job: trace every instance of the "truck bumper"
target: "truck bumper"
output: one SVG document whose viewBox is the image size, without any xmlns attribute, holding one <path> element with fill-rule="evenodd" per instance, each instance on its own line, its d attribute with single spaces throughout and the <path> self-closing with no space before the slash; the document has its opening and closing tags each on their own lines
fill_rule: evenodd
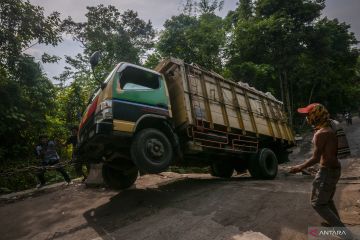
<svg viewBox="0 0 360 240">
<path fill-rule="evenodd" d="M 113 123 L 111 122 L 102 122 L 92 125 L 92 126 L 82 130 L 79 136 L 79 148 L 97 135 L 112 135 L 113 129 Z"/>
<path fill-rule="evenodd" d="M 85 126 L 85 128 L 80 130 L 79 138 L 78 151 L 80 157 L 85 161 L 96 163 L 101 162 L 103 158 L 107 153 L 112 152 L 115 148 L 117 152 L 118 151 L 125 151 L 129 149 L 131 142 L 131 135 L 113 130 L 113 125 L 112 121 L 104 122 L 96 123 L 91 125 Z"/>
</svg>

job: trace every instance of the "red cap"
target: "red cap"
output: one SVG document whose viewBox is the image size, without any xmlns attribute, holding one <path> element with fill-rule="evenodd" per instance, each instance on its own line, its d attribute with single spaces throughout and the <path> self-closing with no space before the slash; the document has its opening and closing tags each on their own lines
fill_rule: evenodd
<svg viewBox="0 0 360 240">
<path fill-rule="evenodd" d="M 312 103 L 307 106 L 302 108 L 299 108 L 297 109 L 298 113 L 304 114 L 308 114 L 315 106 L 319 105 L 319 103 Z"/>
</svg>

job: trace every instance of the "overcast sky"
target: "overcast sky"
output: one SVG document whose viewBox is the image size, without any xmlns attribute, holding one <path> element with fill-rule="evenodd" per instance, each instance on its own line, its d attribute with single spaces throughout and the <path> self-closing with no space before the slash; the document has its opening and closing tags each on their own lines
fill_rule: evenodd
<svg viewBox="0 0 360 240">
<path fill-rule="evenodd" d="M 63 0 L 59 1 L 51 0 L 29 0 L 34 5 L 38 5 L 43 7 L 45 11 L 45 16 L 54 11 L 61 12 L 61 18 L 65 18 L 70 15 L 76 21 L 85 21 L 86 6 L 95 6 L 99 4 L 109 5 L 113 5 L 118 8 L 120 12 L 130 9 L 138 12 L 140 18 L 144 20 L 151 20 L 155 29 L 161 29 L 166 19 L 169 19 L 171 16 L 180 14 L 184 0 L 75 0 Z M 326 0 L 326 8 L 322 14 L 331 19 L 336 18 L 351 25 L 351 31 L 355 33 L 356 37 L 360 40 L 360 0 Z M 26 52 L 30 54 L 39 59 L 43 52 L 60 56 L 68 55 L 72 56 L 82 52 L 80 45 L 69 38 L 64 38 L 62 43 L 55 47 L 50 46 L 36 45 Z M 65 65 L 62 59 L 58 64 L 44 64 L 43 69 L 50 78 L 61 73 Z M 235 10 L 238 0 L 225 0 L 224 9 L 217 15 L 224 17 L 229 10 Z"/>
</svg>

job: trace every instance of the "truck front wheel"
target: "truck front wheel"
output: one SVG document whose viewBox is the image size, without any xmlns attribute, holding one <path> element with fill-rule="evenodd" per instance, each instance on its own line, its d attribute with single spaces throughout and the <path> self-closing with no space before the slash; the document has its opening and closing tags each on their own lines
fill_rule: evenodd
<svg viewBox="0 0 360 240">
<path fill-rule="evenodd" d="M 131 147 L 131 155 L 132 159 L 137 166 L 142 172 L 151 173 L 160 173 L 168 168 L 173 158 L 173 149 L 171 144 L 169 140 L 165 134 L 158 130 L 153 128 L 148 128 L 142 130 L 136 134 Z"/>
<path fill-rule="evenodd" d="M 278 169 L 278 161 L 276 156 L 274 152 L 268 148 L 264 148 L 259 150 L 257 154 L 255 154 L 250 158 L 249 167 L 249 171 L 252 177 L 264 179 L 273 179 L 276 177 Z"/>
<path fill-rule="evenodd" d="M 134 166 L 128 169 L 124 170 L 115 168 L 108 165 L 104 164 L 102 168 L 102 173 L 104 181 L 106 185 L 113 189 L 124 189 L 130 187 L 136 181 L 138 174 L 138 169 Z"/>
</svg>

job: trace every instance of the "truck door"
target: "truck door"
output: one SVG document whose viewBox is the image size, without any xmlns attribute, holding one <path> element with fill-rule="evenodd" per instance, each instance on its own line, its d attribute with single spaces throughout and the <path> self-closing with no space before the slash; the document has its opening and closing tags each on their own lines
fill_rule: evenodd
<svg viewBox="0 0 360 240">
<path fill-rule="evenodd" d="M 169 116 L 169 101 L 166 90 L 165 83 L 161 75 L 153 71 L 149 70 L 133 65 L 130 65 L 121 70 L 113 90 L 113 108 L 114 120 L 126 121 L 127 125 L 133 125 L 139 118 L 145 114 L 156 114 L 165 116 Z"/>
</svg>

